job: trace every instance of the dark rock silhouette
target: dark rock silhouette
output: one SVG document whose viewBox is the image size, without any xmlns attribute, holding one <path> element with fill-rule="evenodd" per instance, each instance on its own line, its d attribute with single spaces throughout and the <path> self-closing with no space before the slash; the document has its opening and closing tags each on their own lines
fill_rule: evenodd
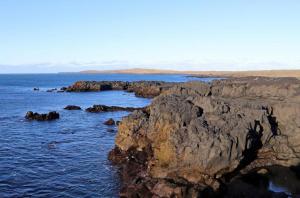
<svg viewBox="0 0 300 198">
<path fill-rule="evenodd" d="M 86 109 L 87 112 L 95 113 L 104 112 L 122 111 L 130 111 L 139 110 L 143 110 L 144 108 L 125 107 L 114 106 L 98 105 L 93 105 L 93 106 Z"/>
<path fill-rule="evenodd" d="M 115 125 L 116 124 L 114 120 L 114 119 L 111 118 L 104 122 L 105 125 Z"/>
<path fill-rule="evenodd" d="M 81 107 L 73 105 L 69 105 L 64 108 L 66 110 L 81 110 Z"/>
<path fill-rule="evenodd" d="M 52 92 L 57 91 L 57 88 L 51 88 L 53 89 L 49 89 L 45 92 Z"/>
<path fill-rule="evenodd" d="M 72 85 L 67 88 L 66 87 L 66 91 L 71 92 L 76 92 L 97 91 L 120 90 L 123 90 L 129 92 L 134 92 L 136 96 L 148 98 L 151 98 L 157 96 L 168 89 L 176 84 L 177 83 L 170 83 L 159 81 L 138 81 L 134 82 L 112 81 L 78 81 Z"/>
<path fill-rule="evenodd" d="M 49 114 L 45 114 L 33 113 L 32 111 L 28 111 L 30 112 L 27 112 L 25 118 L 29 120 L 45 121 L 56 120 L 54 119 L 59 119 L 59 113 L 58 113 L 54 111 L 47 113 Z"/>
</svg>

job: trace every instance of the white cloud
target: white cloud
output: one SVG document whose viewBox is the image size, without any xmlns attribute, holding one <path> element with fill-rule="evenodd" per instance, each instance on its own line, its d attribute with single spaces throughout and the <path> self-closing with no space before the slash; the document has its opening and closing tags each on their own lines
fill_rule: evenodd
<svg viewBox="0 0 300 198">
<path fill-rule="evenodd" d="M 53 62 L 48 62 L 34 63 L 24 64 L 6 65 L 4 64 L 0 65 L 0 73 L 45 73 L 68 72 L 76 72 L 84 70 L 104 70 L 127 69 L 131 68 L 166 69 L 176 70 L 207 71 L 220 70 L 229 71 L 238 70 L 236 71 L 249 70 L 261 70 L 284 69 L 300 69 L 300 60 L 292 62 L 267 61 L 263 62 L 245 60 L 237 60 L 233 61 L 227 60 L 212 61 L 214 60 L 195 61 L 191 60 L 177 61 L 150 61 L 141 63 L 139 62 L 132 62 L 121 60 L 110 60 L 108 61 L 89 61 Z"/>
</svg>

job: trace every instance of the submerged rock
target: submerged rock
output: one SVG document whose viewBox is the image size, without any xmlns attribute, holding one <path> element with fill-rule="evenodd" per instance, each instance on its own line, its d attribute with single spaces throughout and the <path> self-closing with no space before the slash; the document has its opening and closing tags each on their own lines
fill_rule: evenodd
<svg viewBox="0 0 300 198">
<path fill-rule="evenodd" d="M 109 128 L 108 127 L 107 132 L 115 132 L 115 129 L 111 128 Z"/>
<path fill-rule="evenodd" d="M 64 108 L 66 110 L 81 110 L 81 107 L 73 105 L 69 105 Z"/>
<path fill-rule="evenodd" d="M 47 113 L 49 114 L 45 114 L 33 113 L 32 111 L 28 111 L 30 112 L 27 112 L 25 118 L 29 120 L 45 121 L 56 120 L 54 119 L 59 119 L 59 113 L 58 113 L 54 111 Z"/>
<path fill-rule="evenodd" d="M 105 125 L 115 125 L 116 124 L 114 120 L 114 119 L 111 118 L 104 122 Z"/>
<path fill-rule="evenodd" d="M 117 136 L 115 141 L 116 147 L 110 154 L 109 158 L 122 165 L 122 174 L 133 169 L 138 170 L 130 177 L 125 178 L 123 192 L 132 192 L 132 187 L 154 195 L 161 194 L 183 197 L 193 194 L 217 192 L 225 188 L 228 183 L 237 175 L 244 174 L 258 168 L 274 165 L 289 166 L 297 166 L 300 162 L 300 80 L 285 78 L 280 79 L 262 78 L 243 78 L 236 79 L 215 81 L 210 84 L 198 82 L 190 82 L 177 85 L 155 98 L 147 111 L 136 111 L 124 118 L 120 124 Z M 135 154 L 143 152 L 146 157 L 137 162 Z M 140 168 L 131 168 L 136 166 Z"/>
<path fill-rule="evenodd" d="M 90 107 L 85 110 L 88 112 L 94 113 L 105 112 L 122 111 L 128 111 L 141 110 L 145 108 L 124 107 L 114 106 L 98 105 L 93 105 L 93 107 Z"/>
<path fill-rule="evenodd" d="M 45 92 L 52 92 L 57 91 L 57 88 L 51 88 L 53 89 L 49 89 Z"/>
</svg>

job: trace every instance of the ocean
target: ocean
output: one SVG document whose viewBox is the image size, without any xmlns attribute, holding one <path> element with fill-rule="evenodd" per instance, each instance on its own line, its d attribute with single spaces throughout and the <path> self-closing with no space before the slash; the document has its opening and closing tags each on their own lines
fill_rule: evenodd
<svg viewBox="0 0 300 198">
<path fill-rule="evenodd" d="M 108 153 L 114 146 L 114 138 L 117 131 L 116 127 L 107 126 L 102 123 L 110 118 L 120 120 L 129 112 L 113 112 L 94 114 L 83 111 L 69 111 L 62 109 L 68 105 L 77 105 L 84 109 L 95 104 L 112 105 L 128 107 L 142 107 L 148 105 L 152 100 L 137 97 L 132 93 L 128 93 L 121 91 L 112 91 L 77 93 L 66 93 L 47 92 L 48 89 L 59 88 L 70 85 L 79 80 L 117 80 L 126 81 L 149 80 L 158 80 L 174 82 L 183 82 L 192 79 L 183 75 L 141 75 L 119 74 L 18 74 L 14 75 L 0 75 L 0 197 L 117 197 L 120 186 L 120 183 L 116 168 L 111 165 L 107 158 Z M 56 111 L 60 113 L 60 120 L 45 122 L 28 121 L 23 118 L 27 111 L 45 113 L 51 111 Z M 204 81 L 212 80 L 205 77 Z M 41 90 L 33 91 L 35 87 Z"/>
</svg>

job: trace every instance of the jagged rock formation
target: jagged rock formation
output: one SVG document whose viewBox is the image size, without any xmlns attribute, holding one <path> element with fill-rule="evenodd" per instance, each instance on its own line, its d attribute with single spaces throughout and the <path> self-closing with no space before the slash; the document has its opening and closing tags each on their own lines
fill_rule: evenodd
<svg viewBox="0 0 300 198">
<path fill-rule="evenodd" d="M 279 79 L 261 78 L 243 78 L 237 79 L 215 81 L 210 84 L 198 82 L 190 82 L 176 85 L 159 96 L 155 98 L 147 111 L 135 111 L 123 119 L 119 126 L 119 130 L 116 139 L 116 148 L 110 152 L 109 158 L 115 163 L 121 164 L 124 183 L 124 187 L 121 194 L 126 197 L 137 195 L 144 197 L 155 195 L 159 197 L 169 197 L 173 196 L 182 197 L 190 196 L 195 197 L 203 193 L 217 192 L 224 188 L 229 181 L 237 175 L 247 173 L 260 167 L 265 167 L 273 165 L 292 166 L 297 166 L 300 162 L 300 81 L 296 79 L 283 78 Z"/>
<path fill-rule="evenodd" d="M 86 109 L 87 112 L 96 113 L 105 112 L 122 111 L 128 111 L 141 110 L 145 108 L 126 107 L 113 106 L 99 105 L 93 105 L 93 106 Z"/>
<path fill-rule="evenodd" d="M 28 111 L 26 114 L 25 118 L 29 120 L 45 121 L 56 120 L 54 119 L 59 119 L 59 113 L 58 113 L 54 111 L 47 113 L 49 114 L 45 114 L 33 113 L 32 111 Z"/>
<path fill-rule="evenodd" d="M 79 81 L 65 89 L 66 91 L 71 92 L 75 92 L 96 91 L 119 90 L 123 90 L 129 92 L 134 92 L 136 96 L 148 98 L 151 98 L 157 96 L 174 85 L 176 83 L 170 83 L 159 81 L 139 81 L 133 82 L 113 81 Z"/>
</svg>

